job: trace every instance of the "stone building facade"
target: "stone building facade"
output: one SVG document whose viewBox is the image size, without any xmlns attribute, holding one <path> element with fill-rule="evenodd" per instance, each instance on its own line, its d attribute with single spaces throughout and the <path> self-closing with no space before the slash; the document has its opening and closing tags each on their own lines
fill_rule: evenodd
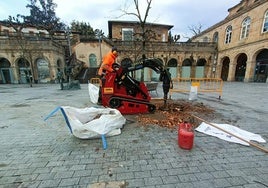
<svg viewBox="0 0 268 188">
<path fill-rule="evenodd" d="M 64 71 L 66 67 L 66 54 L 70 53 L 74 53 L 77 59 L 85 63 L 88 68 L 87 73 L 83 73 L 83 77 L 87 79 L 96 76 L 96 72 L 101 63 L 103 56 L 110 50 L 112 46 L 116 46 L 119 50 L 120 54 L 117 60 L 120 64 L 127 63 L 136 63 L 142 58 L 142 54 L 145 54 L 147 58 L 156 58 L 160 60 L 165 67 L 169 67 L 171 72 L 172 78 L 221 78 L 225 81 L 266 82 L 267 78 L 268 66 L 268 4 L 267 0 L 242 0 L 239 4 L 229 9 L 229 15 L 222 21 L 207 29 L 198 35 L 193 37 L 190 42 L 178 42 L 169 40 L 169 31 L 173 26 L 169 25 L 150 23 L 145 24 L 144 31 L 149 32 L 149 36 L 143 44 L 142 32 L 140 23 L 131 21 L 108 21 L 108 27 L 109 33 L 107 37 L 84 40 L 82 36 L 71 34 L 69 45 L 65 32 L 57 33 L 53 38 L 58 40 L 51 40 L 48 36 L 46 31 L 40 30 L 30 27 L 23 31 L 24 39 L 19 45 L 11 29 L 0 23 L 0 83 L 28 83 L 29 79 L 33 79 L 34 83 L 53 83 L 57 82 L 57 75 L 59 71 Z M 135 73 L 137 79 L 141 78 L 144 72 L 144 81 L 158 81 L 159 76 L 152 70 L 146 68 Z M 71 51 L 65 50 L 68 44 Z M 23 41 L 25 48 L 20 47 Z"/>
<path fill-rule="evenodd" d="M 146 42 L 145 47 L 145 54 L 147 58 L 156 58 L 162 61 L 163 65 L 170 68 L 172 78 L 186 78 L 195 77 L 199 78 L 204 77 L 215 77 L 215 70 L 213 60 L 217 53 L 216 43 L 204 42 L 173 42 L 168 40 L 168 36 L 170 29 L 174 26 L 161 24 L 145 23 L 145 30 L 150 32 L 149 38 Z M 109 34 L 108 39 L 104 39 L 97 41 L 81 41 L 74 46 L 73 49 L 76 53 L 79 60 L 88 62 L 89 68 L 99 67 L 103 55 L 104 55 L 110 50 L 112 46 L 116 46 L 120 52 L 117 61 L 122 64 L 125 63 L 136 63 L 141 59 L 144 52 L 142 48 L 141 28 L 139 22 L 127 21 L 108 21 Z M 144 81 L 158 81 L 159 75 L 150 69 L 145 68 L 144 70 L 136 71 L 134 76 L 139 80 L 143 71 L 144 73 Z"/>
<path fill-rule="evenodd" d="M 135 63 L 141 59 L 143 53 L 148 58 L 156 58 L 162 61 L 163 65 L 170 68 L 172 78 L 221 78 L 226 81 L 267 82 L 268 68 L 268 0 L 241 0 L 241 2 L 228 10 L 229 14 L 225 19 L 192 38 L 191 42 L 175 42 L 169 40 L 169 31 L 174 26 L 170 25 L 147 23 L 145 25 L 145 30 L 150 32 L 149 37 L 145 45 L 145 49 L 142 49 L 142 34 L 140 23 L 131 21 L 108 21 L 108 25 L 109 33 L 107 38 L 97 38 L 89 40 L 85 40 L 77 34 L 71 34 L 69 46 L 70 52 L 66 48 L 68 42 L 65 32 L 58 33 L 51 39 L 46 30 L 39 30 L 31 26 L 24 29 L 23 40 L 18 40 L 14 34 L 14 30 L 0 22 L 0 83 L 28 83 L 30 78 L 36 83 L 53 83 L 57 82 L 57 75 L 59 71 L 64 71 L 66 67 L 66 53 L 75 53 L 77 59 L 85 63 L 90 73 L 89 77 L 95 77 L 97 68 L 101 65 L 102 56 L 108 52 L 112 46 L 116 46 L 119 50 L 120 54 L 117 60 L 120 63 Z M 158 80 L 159 76 L 154 71 L 144 68 L 144 81 Z M 141 72 L 137 71 L 136 78 L 141 78 Z"/>
<path fill-rule="evenodd" d="M 47 83 L 54 82 L 57 78 L 57 74 L 58 70 L 63 70 L 65 66 L 65 49 L 62 43 L 51 40 L 47 32 L 43 30 L 38 30 L 33 27 L 28 27 L 23 30 L 21 36 L 12 29 L 4 24 L 0 24 L 0 83 L 5 84 L 29 83 L 31 78 L 32 83 Z"/>
<path fill-rule="evenodd" d="M 228 10 L 229 14 L 225 19 L 202 32 L 198 35 L 192 38 L 192 42 L 216 42 L 217 44 L 218 52 L 216 57 L 216 76 L 228 81 L 263 82 L 267 82 L 268 70 L 268 0 L 242 0 L 240 3 Z"/>
</svg>

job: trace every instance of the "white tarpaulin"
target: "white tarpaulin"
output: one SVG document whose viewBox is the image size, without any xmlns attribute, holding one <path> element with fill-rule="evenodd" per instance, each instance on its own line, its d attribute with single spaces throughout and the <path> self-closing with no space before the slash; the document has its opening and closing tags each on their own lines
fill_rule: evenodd
<svg viewBox="0 0 268 188">
<path fill-rule="evenodd" d="M 52 111 L 45 120 L 46 120 L 60 109 L 70 130 L 73 135 L 77 137 L 82 139 L 99 138 L 103 135 L 108 136 L 112 136 L 116 135 L 121 134 L 121 129 L 127 120 L 121 115 L 121 114 L 118 110 L 109 108 L 98 108 L 90 107 L 81 109 L 68 106 L 61 106 Z"/>
<path fill-rule="evenodd" d="M 222 131 L 218 129 L 203 122 L 195 129 L 195 130 L 199 132 L 219 138 L 223 140 L 249 146 L 249 144 L 241 140 Z M 256 134 L 246 131 L 234 126 L 227 124 L 221 124 L 211 123 L 214 125 L 235 135 L 248 141 L 255 141 L 261 143 L 266 143 L 266 142 L 260 135 Z"/>
<path fill-rule="evenodd" d="M 99 91 L 99 87 L 95 86 L 94 84 L 88 83 L 88 89 L 89 93 L 90 101 L 95 104 L 98 102 Z"/>
<path fill-rule="evenodd" d="M 198 92 L 198 87 L 196 86 L 192 86 L 190 87 L 189 100 L 197 100 L 197 92 L 198 94 L 197 90 Z"/>
</svg>

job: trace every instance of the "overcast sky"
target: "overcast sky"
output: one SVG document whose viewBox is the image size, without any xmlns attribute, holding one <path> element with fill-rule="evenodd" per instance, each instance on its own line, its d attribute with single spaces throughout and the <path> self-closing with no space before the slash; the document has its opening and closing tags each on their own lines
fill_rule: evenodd
<svg viewBox="0 0 268 188">
<path fill-rule="evenodd" d="M 218 0 L 220 1 L 212 0 L 153 0 L 151 6 L 147 22 L 172 25 L 174 26 L 171 31 L 173 35 L 178 34 L 182 36 L 192 36 L 188 26 L 196 26 L 201 24 L 203 30 L 211 26 L 224 19 L 228 14 L 228 9 L 238 4 L 241 0 Z M 108 20 L 126 20 L 137 21 L 136 17 L 125 16 L 121 17 L 122 13 L 121 9 L 128 10 L 128 12 L 135 12 L 133 0 L 118 0 L 114 1 L 110 0 L 54 0 L 53 2 L 57 4 L 56 12 L 56 16 L 60 18 L 62 22 L 69 24 L 74 20 L 89 23 L 93 29 L 102 29 L 107 36 L 108 32 Z M 29 9 L 25 8 L 29 1 L 27 0 L 0 0 L 0 20 L 7 19 L 9 15 L 14 16 L 18 14 L 29 15 Z M 140 0 L 140 8 L 141 12 L 144 12 L 146 7 L 146 0 Z"/>
</svg>

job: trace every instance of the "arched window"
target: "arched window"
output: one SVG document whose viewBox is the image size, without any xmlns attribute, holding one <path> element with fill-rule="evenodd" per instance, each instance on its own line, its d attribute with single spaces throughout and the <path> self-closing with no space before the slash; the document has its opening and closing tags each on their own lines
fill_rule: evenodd
<svg viewBox="0 0 268 188">
<path fill-rule="evenodd" d="M 226 30 L 225 40 L 225 44 L 227 44 L 231 42 L 232 32 L 232 26 L 228 26 Z"/>
<path fill-rule="evenodd" d="M 247 19 L 246 17 L 242 23 L 241 38 L 241 39 L 246 38 L 248 37 L 249 33 L 250 25 L 251 21 L 250 17 L 247 17 Z"/>
<path fill-rule="evenodd" d="M 46 83 L 50 81 L 49 63 L 44 59 L 38 59 L 37 62 L 38 77 L 39 83 Z"/>
<path fill-rule="evenodd" d="M 215 32 L 213 36 L 213 42 L 218 42 L 218 32 Z"/>
<path fill-rule="evenodd" d="M 262 32 L 267 32 L 268 30 L 268 11 L 265 13 L 263 27 Z"/>
<path fill-rule="evenodd" d="M 97 58 L 95 54 L 90 54 L 89 57 L 89 61 L 90 67 L 97 67 Z"/>
</svg>

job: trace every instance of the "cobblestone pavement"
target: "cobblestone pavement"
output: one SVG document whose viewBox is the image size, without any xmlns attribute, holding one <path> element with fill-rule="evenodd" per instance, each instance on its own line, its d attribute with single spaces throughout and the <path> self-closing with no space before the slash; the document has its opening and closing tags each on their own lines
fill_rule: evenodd
<svg viewBox="0 0 268 188">
<path fill-rule="evenodd" d="M 204 188 L 213 187 L 243 187 L 247 188 L 260 187 L 268 187 L 268 154 L 258 149 L 228 142 L 196 132 L 195 135 L 194 146 L 192 150 L 184 150 L 178 147 L 177 132 L 155 126 L 143 127 L 134 122 L 135 115 L 126 115 L 127 122 L 123 129 L 121 135 L 107 138 L 108 148 L 103 151 L 101 139 L 81 140 L 71 135 L 61 114 L 58 113 L 45 122 L 43 119 L 54 109 L 58 106 L 71 106 L 81 108 L 92 106 L 89 101 L 87 84 L 82 84 L 80 90 L 72 90 L 64 91 L 59 89 L 59 85 L 35 85 L 31 88 L 27 85 L 0 85 L 0 107 L 1 111 L 0 132 L 0 187 L 79 187 L 92 188 L 117 187 L 164 188 L 181 187 L 185 188 L 192 187 Z M 268 83 L 224 83 L 222 100 L 217 100 L 217 94 L 199 94 L 197 100 L 215 109 L 223 117 L 213 120 L 214 123 L 228 123 L 258 134 L 268 141 Z M 174 94 L 171 99 L 187 99 L 189 94 Z M 162 97 L 160 84 L 158 88 L 159 97 Z M 268 148 L 267 142 L 263 147 Z"/>
</svg>

